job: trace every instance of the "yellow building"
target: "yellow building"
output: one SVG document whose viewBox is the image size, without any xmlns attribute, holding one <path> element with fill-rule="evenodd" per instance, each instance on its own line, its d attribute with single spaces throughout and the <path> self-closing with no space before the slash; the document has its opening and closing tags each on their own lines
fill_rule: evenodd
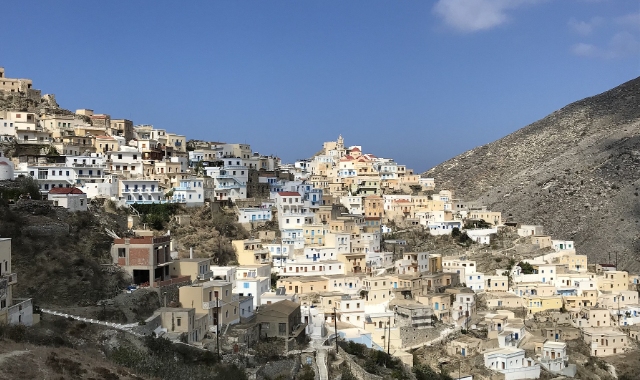
<svg viewBox="0 0 640 380">
<path fill-rule="evenodd" d="M 570 271 L 583 272 L 587 272 L 587 262 L 588 260 L 586 255 L 564 255 L 559 258 L 559 263 L 565 266 Z"/>
<path fill-rule="evenodd" d="M 260 239 L 246 239 L 244 240 L 233 240 L 232 244 L 236 252 L 239 265 L 265 264 L 270 262 L 269 251 L 262 247 L 262 243 Z"/>
<path fill-rule="evenodd" d="M 444 321 L 449 321 L 451 312 L 451 298 L 450 294 L 440 293 L 436 293 L 434 294 L 430 294 L 417 297 L 417 301 L 422 304 L 430 306 L 433 310 L 434 314 L 439 320 Z"/>
<path fill-rule="evenodd" d="M 598 283 L 598 287 L 600 291 L 605 291 L 614 292 L 618 291 L 627 290 L 629 285 L 629 274 L 625 271 L 604 271 L 602 276 L 597 276 Z"/>
<path fill-rule="evenodd" d="M 553 296 L 533 296 L 523 297 L 523 302 L 524 306 L 528 308 L 529 315 L 530 314 L 536 313 L 548 310 L 560 310 L 563 305 L 562 296 L 557 295 Z"/>
<path fill-rule="evenodd" d="M 385 348 L 390 347 L 391 351 L 394 351 L 402 348 L 402 342 L 400 334 L 400 328 L 395 327 L 395 318 L 393 313 L 381 313 L 377 314 L 370 314 L 369 316 L 370 322 L 364 324 L 364 329 L 371 334 L 372 341 L 379 346 Z"/>
<path fill-rule="evenodd" d="M 328 288 L 328 278 L 323 276 L 303 276 L 299 277 L 286 277 L 280 278 L 277 282 L 277 288 L 285 288 L 287 294 L 292 294 L 315 293 L 326 292 Z"/>
<path fill-rule="evenodd" d="M 391 299 L 391 293 L 392 281 L 391 277 L 367 277 L 363 282 L 363 289 L 366 293 L 365 298 L 366 304 L 378 304 L 386 302 Z"/>
<path fill-rule="evenodd" d="M 377 217 L 382 218 L 384 214 L 384 202 L 382 197 L 378 195 L 371 195 L 364 198 L 363 203 L 364 212 L 364 216 L 369 218 L 372 217 Z"/>
</svg>

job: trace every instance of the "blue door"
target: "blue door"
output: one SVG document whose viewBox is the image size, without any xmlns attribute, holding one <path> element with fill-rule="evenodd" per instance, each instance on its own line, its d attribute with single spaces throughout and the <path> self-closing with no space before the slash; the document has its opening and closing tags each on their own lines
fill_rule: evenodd
<svg viewBox="0 0 640 380">
<path fill-rule="evenodd" d="M 463 357 L 466 356 L 465 353 L 466 352 L 465 348 L 462 348 L 462 349 L 461 353 Z"/>
</svg>

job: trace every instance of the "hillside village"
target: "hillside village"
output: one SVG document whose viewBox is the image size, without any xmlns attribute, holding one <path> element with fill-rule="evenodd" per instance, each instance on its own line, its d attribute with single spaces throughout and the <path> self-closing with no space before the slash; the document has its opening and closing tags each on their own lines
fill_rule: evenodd
<svg viewBox="0 0 640 380">
<path fill-rule="evenodd" d="M 334 368 L 345 362 L 356 379 L 390 378 L 389 368 L 377 368 L 361 355 L 362 350 L 385 352 L 405 370 L 404 378 L 419 378 L 419 368 L 430 367 L 457 380 L 484 379 L 588 378 L 599 373 L 602 380 L 614 372 L 606 363 L 629 353 L 637 355 L 640 329 L 640 275 L 618 269 L 615 251 L 608 262 L 591 262 L 571 240 L 545 234 L 545 227 L 491 210 L 476 200 L 456 198 L 456 188 L 441 189 L 438 178 L 425 178 L 393 160 L 366 153 L 364 146 L 346 144 L 341 136 L 323 144 L 319 153 L 287 165 L 276 156 L 253 152 L 249 144 L 193 140 L 180 134 L 85 109 L 65 113 L 52 106 L 52 95 L 43 102 L 29 79 L 8 79 L 0 67 L 0 97 L 18 97 L 47 105 L 37 110 L 30 107 L 0 111 L 0 139 L 4 154 L 0 159 L 0 188 L 8 205 L 43 202 L 73 213 L 96 212 L 109 206 L 127 215 L 126 232 L 104 231 L 112 241 L 108 268 L 125 276 L 128 285 L 119 291 L 125 296 L 153 292 L 162 306 L 137 323 L 106 322 L 53 307 L 40 308 L 30 299 L 15 298 L 12 291 L 21 277 L 11 268 L 12 256 L 20 254 L 6 237 L 0 240 L 1 290 L 0 323 L 34 325 L 44 318 L 69 317 L 101 325 L 140 337 L 153 336 L 211 351 L 223 357 L 251 357 L 261 343 L 268 342 L 277 356 L 299 355 L 298 364 L 308 364 L 318 379 L 347 378 Z M 202 212 L 211 218 L 231 217 L 236 225 L 206 230 L 203 234 L 221 237 L 207 250 L 180 234 L 203 227 Z M 20 179 L 35 179 L 42 201 L 30 194 L 4 192 Z M 175 204 L 169 223 L 152 223 L 144 212 Z M 232 250 L 234 259 L 221 260 L 222 249 Z M 232 237 L 227 227 L 245 230 Z M 100 300 L 100 308 L 115 301 Z M 280 371 L 289 379 L 291 368 Z M 258 370 L 257 378 L 268 378 Z"/>
</svg>

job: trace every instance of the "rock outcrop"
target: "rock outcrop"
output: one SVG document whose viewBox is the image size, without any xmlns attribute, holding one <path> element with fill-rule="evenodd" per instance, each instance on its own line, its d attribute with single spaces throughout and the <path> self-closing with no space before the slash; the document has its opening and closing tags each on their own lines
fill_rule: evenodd
<svg viewBox="0 0 640 380">
<path fill-rule="evenodd" d="M 575 102 L 526 127 L 492 143 L 470 150 L 427 171 L 424 175 L 435 178 L 439 188 L 455 189 L 457 198 L 481 201 L 493 210 L 502 211 L 504 219 L 529 224 L 543 224 L 547 232 L 557 239 L 574 240 L 580 253 L 588 254 L 590 262 L 607 262 L 618 254 L 620 269 L 640 270 L 640 78 L 636 78 L 604 93 Z"/>
</svg>

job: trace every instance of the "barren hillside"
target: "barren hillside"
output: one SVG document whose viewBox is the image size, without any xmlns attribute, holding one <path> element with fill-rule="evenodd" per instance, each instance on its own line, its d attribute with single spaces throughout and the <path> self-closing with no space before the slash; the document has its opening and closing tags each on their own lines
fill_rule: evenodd
<svg viewBox="0 0 640 380">
<path fill-rule="evenodd" d="M 640 196 L 640 78 L 636 78 L 604 93 L 573 103 L 536 122 L 492 143 L 470 150 L 427 171 L 425 175 L 435 178 L 439 188 L 455 189 L 457 198 L 478 199 L 491 208 L 503 212 L 505 217 L 516 222 L 543 224 L 547 232 L 558 239 L 574 239 L 579 251 L 588 255 L 591 261 L 604 262 L 618 253 L 620 267 L 632 270 L 640 270 Z"/>
</svg>

